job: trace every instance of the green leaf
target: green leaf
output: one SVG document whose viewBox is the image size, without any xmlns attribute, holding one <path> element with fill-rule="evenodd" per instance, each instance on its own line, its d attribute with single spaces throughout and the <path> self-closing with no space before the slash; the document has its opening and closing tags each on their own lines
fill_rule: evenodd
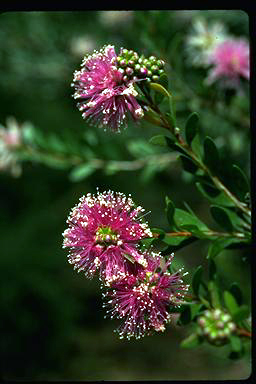
<svg viewBox="0 0 256 384">
<path fill-rule="evenodd" d="M 187 143 L 190 146 L 193 140 L 197 134 L 198 132 L 198 125 L 199 117 L 197 113 L 195 112 L 194 112 L 190 114 L 185 124 L 185 135 Z"/>
<path fill-rule="evenodd" d="M 208 285 L 209 293 L 210 291 L 211 301 L 214 308 L 221 308 L 220 295 L 220 293 L 217 284 L 216 285 L 214 281 L 209 281 Z"/>
<path fill-rule="evenodd" d="M 96 168 L 90 163 L 86 163 L 86 164 L 79 165 L 73 168 L 69 175 L 70 180 L 74 182 L 77 182 L 81 180 L 86 178 L 94 172 Z"/>
<path fill-rule="evenodd" d="M 232 351 L 235 352 L 239 353 L 242 349 L 242 343 L 240 337 L 236 335 L 232 335 L 228 338 L 230 339 L 231 347 Z"/>
<path fill-rule="evenodd" d="M 173 252 L 175 252 L 184 247 L 194 242 L 194 241 L 198 239 L 195 237 L 189 236 L 191 237 L 187 237 L 181 242 L 178 240 L 173 241 L 173 243 L 172 243 L 173 245 L 169 245 L 161 251 L 161 253 L 163 256 L 168 255 Z M 165 242 L 166 242 L 166 238 L 162 240 Z M 176 245 L 174 243 L 175 243 L 176 241 Z"/>
<path fill-rule="evenodd" d="M 248 306 L 246 305 L 242 305 L 233 313 L 232 317 L 233 321 L 237 323 L 242 321 L 246 319 L 247 319 L 250 314 L 250 311 Z"/>
<path fill-rule="evenodd" d="M 66 151 L 66 146 L 64 142 L 54 133 L 50 134 L 47 139 L 49 144 L 49 147 L 53 150 L 57 152 L 60 152 L 65 153 Z"/>
<path fill-rule="evenodd" d="M 158 83 L 166 89 L 168 89 L 168 75 L 167 77 L 166 73 L 162 73 L 159 78 Z M 161 103 L 164 97 L 164 95 L 158 92 L 156 94 L 155 92 L 154 99 L 156 105 L 157 105 Z"/>
<path fill-rule="evenodd" d="M 198 169 L 197 165 L 188 157 L 183 155 L 180 155 L 180 161 L 181 159 L 183 169 L 188 172 L 194 174 Z"/>
<path fill-rule="evenodd" d="M 176 225 L 174 219 L 175 210 L 175 206 L 173 202 L 166 196 L 166 208 L 165 210 L 167 215 L 167 219 L 171 229 L 176 229 Z"/>
<path fill-rule="evenodd" d="M 165 231 L 159 228 L 151 228 L 151 232 L 154 233 L 159 234 L 159 237 L 157 238 L 162 239 L 165 237 Z"/>
<path fill-rule="evenodd" d="M 176 124 L 176 120 L 175 113 L 174 101 L 172 96 L 165 87 L 158 83 L 151 82 L 150 84 L 149 82 L 149 87 L 153 90 L 168 98 L 169 99 L 170 115 L 171 123 L 175 128 Z"/>
<path fill-rule="evenodd" d="M 246 195 L 250 190 L 250 188 L 248 180 L 245 174 L 237 165 L 233 165 L 232 168 L 231 176 L 232 186 L 232 190 L 240 200 L 245 201 L 246 199 Z"/>
<path fill-rule="evenodd" d="M 163 239 L 164 242 L 169 245 L 173 245 L 176 246 L 181 244 L 184 240 L 188 239 L 188 237 L 184 236 L 175 236 L 175 233 L 173 233 L 170 237 L 170 234 L 166 234 L 164 238 Z"/>
<path fill-rule="evenodd" d="M 203 272 L 203 268 L 200 264 L 200 266 L 198 266 L 193 276 L 191 286 L 192 284 L 192 289 L 195 295 L 198 296 L 200 284 L 201 284 L 201 280 Z"/>
<path fill-rule="evenodd" d="M 170 94 L 169 93 L 166 89 L 166 88 L 162 86 L 162 85 L 158 83 L 150 82 L 149 85 L 150 88 L 155 91 L 160 93 L 164 96 L 168 98 L 169 98 Z"/>
<path fill-rule="evenodd" d="M 127 143 L 127 147 L 129 151 L 133 156 L 137 158 L 141 158 L 142 156 L 146 156 L 154 154 L 156 152 L 156 148 L 147 142 L 147 141 L 138 139 L 140 140 L 132 140 Z"/>
<path fill-rule="evenodd" d="M 236 282 L 235 282 L 233 283 L 232 283 L 229 289 L 230 293 L 234 296 L 239 306 L 240 305 L 243 303 L 243 296 L 242 292 L 240 288 Z"/>
<path fill-rule="evenodd" d="M 161 118 L 159 116 L 153 109 L 148 106 L 145 106 L 144 109 L 144 119 L 148 121 L 152 124 L 154 124 L 160 126 L 161 126 L 162 122 Z"/>
<path fill-rule="evenodd" d="M 214 205 L 210 207 L 210 211 L 212 216 L 217 223 L 228 232 L 233 232 L 234 230 L 233 225 L 228 214 L 227 214 L 226 210 L 219 206 L 214 206 Z"/>
<path fill-rule="evenodd" d="M 200 336 L 195 333 L 192 334 L 181 342 L 180 346 L 183 348 L 194 348 L 201 344 L 203 341 L 203 340 Z"/>
<path fill-rule="evenodd" d="M 200 219 L 188 212 L 178 208 L 176 208 L 175 211 L 174 216 L 174 220 L 177 226 L 177 227 L 183 229 L 185 225 L 187 230 L 189 227 L 190 226 L 195 226 L 201 231 L 206 231 L 209 229 L 208 228 Z"/>
<path fill-rule="evenodd" d="M 232 244 L 236 243 L 241 242 L 241 240 L 236 238 L 230 237 L 221 237 L 219 238 L 218 238 L 211 243 L 208 249 L 207 259 L 216 257 L 219 253 Z"/>
<path fill-rule="evenodd" d="M 214 262 L 213 258 L 211 258 L 209 259 L 208 268 L 209 280 L 215 280 L 216 276 L 217 269 L 216 267 L 215 260 Z"/>
<path fill-rule="evenodd" d="M 224 299 L 225 305 L 231 315 L 233 316 L 233 315 L 239 308 L 239 307 L 233 295 L 228 291 L 224 291 Z"/>
<path fill-rule="evenodd" d="M 196 186 L 201 194 L 208 199 L 211 203 L 229 207 L 234 207 L 234 204 L 231 199 L 228 198 L 224 193 L 225 192 L 220 192 L 214 197 L 210 194 L 209 193 L 206 188 L 206 185 L 205 185 L 198 182 L 197 181 Z"/>
<path fill-rule="evenodd" d="M 204 162 L 206 166 L 210 169 L 213 174 L 215 174 L 219 172 L 220 164 L 220 162 L 218 150 L 214 142 L 211 138 L 207 136 L 204 141 Z"/>
<path fill-rule="evenodd" d="M 200 159 L 202 159 L 202 146 L 200 138 L 199 133 L 197 134 L 196 135 L 191 143 L 191 147 L 194 153 L 196 153 L 197 157 Z"/>
<path fill-rule="evenodd" d="M 204 304 L 199 303 L 197 304 L 193 304 L 190 306 L 191 310 L 191 320 L 193 320 L 200 314 L 205 310 L 205 308 Z"/>
<path fill-rule="evenodd" d="M 172 147 L 174 144 L 174 139 L 171 138 L 163 135 L 155 135 L 157 136 L 153 136 L 149 141 L 149 143 L 156 145 L 163 146 L 168 146 L 172 148 Z"/>
</svg>

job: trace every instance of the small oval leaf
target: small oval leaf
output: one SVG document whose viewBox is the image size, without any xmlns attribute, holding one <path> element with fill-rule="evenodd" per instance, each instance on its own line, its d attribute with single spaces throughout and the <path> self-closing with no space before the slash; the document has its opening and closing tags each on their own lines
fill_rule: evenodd
<svg viewBox="0 0 256 384">
<path fill-rule="evenodd" d="M 218 150 L 214 142 L 211 138 L 207 136 L 204 141 L 204 162 L 207 167 L 211 170 L 211 172 L 215 174 L 219 172 L 220 164 L 220 160 Z"/>
<path fill-rule="evenodd" d="M 185 135 L 187 143 L 190 146 L 193 140 L 198 132 L 198 125 L 199 117 L 197 113 L 195 112 L 194 112 L 190 114 L 186 122 L 185 127 Z"/>
<path fill-rule="evenodd" d="M 233 229 L 233 225 L 226 211 L 222 207 L 218 206 L 211 206 L 210 209 L 211 214 L 215 221 L 223 228 L 229 232 L 233 232 L 234 228 Z"/>
</svg>

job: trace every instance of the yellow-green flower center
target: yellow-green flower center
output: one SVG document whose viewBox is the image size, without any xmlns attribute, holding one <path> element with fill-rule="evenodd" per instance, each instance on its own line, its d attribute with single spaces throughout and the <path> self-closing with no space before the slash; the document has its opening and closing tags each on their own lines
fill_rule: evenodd
<svg viewBox="0 0 256 384">
<path fill-rule="evenodd" d="M 108 246 L 113 244 L 117 244 L 119 240 L 119 236 L 117 232 L 117 231 L 112 230 L 112 228 L 105 226 L 107 227 L 99 227 L 95 235 L 95 242 L 98 244 Z"/>
</svg>

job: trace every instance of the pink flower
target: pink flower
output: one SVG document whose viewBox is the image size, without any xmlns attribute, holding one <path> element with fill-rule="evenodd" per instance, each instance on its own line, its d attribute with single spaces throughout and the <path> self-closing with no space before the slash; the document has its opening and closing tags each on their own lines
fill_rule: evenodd
<svg viewBox="0 0 256 384">
<path fill-rule="evenodd" d="M 117 330 L 121 338 L 126 337 L 129 339 L 132 337 L 139 338 L 152 333 L 152 331 L 164 331 L 166 323 L 170 321 L 170 314 L 168 310 L 172 306 L 177 307 L 181 303 L 188 286 L 183 284 L 181 276 L 180 270 L 172 275 L 166 268 L 170 265 L 174 255 L 172 254 L 167 263 L 157 254 L 152 253 L 148 258 L 148 267 L 138 272 L 137 276 L 131 275 L 117 280 L 112 283 L 110 288 L 103 296 L 108 299 L 106 306 L 111 308 L 106 312 L 111 314 L 111 318 L 116 317 L 124 320 L 123 323 Z"/>
<path fill-rule="evenodd" d="M 141 214 L 145 210 L 140 206 L 136 207 L 132 199 L 121 193 L 115 193 L 111 191 L 105 192 L 94 195 L 88 194 L 80 198 L 79 204 L 72 209 L 67 221 L 70 227 L 63 232 L 64 239 L 63 248 L 70 248 L 69 261 L 79 271 L 85 271 L 86 276 L 92 277 L 98 269 L 100 276 L 108 285 L 118 277 L 131 273 L 136 274 L 138 270 L 148 265 L 144 254 L 138 249 L 138 243 L 142 238 L 152 237 L 152 234 L 146 222 L 142 222 Z"/>
<path fill-rule="evenodd" d="M 211 71 L 207 79 L 207 83 L 210 84 L 218 79 L 229 80 L 229 84 L 237 84 L 240 76 L 249 79 L 250 74 L 249 63 L 249 45 L 247 41 L 240 39 L 228 39 L 217 45 L 211 56 L 210 61 L 214 66 Z"/>
<path fill-rule="evenodd" d="M 129 112 L 133 119 L 136 121 L 144 115 L 143 111 L 136 99 L 137 93 L 133 85 L 133 80 L 127 83 L 123 79 L 124 75 L 122 70 L 118 70 L 116 60 L 117 56 L 113 45 L 107 45 L 99 52 L 95 51 L 92 55 L 86 56 L 83 61 L 81 70 L 74 73 L 74 79 L 72 84 L 75 88 L 74 98 L 79 100 L 77 105 L 82 112 L 82 116 L 90 123 L 100 127 L 107 126 L 114 131 L 120 131 L 120 127 L 127 124 L 127 116 Z"/>
</svg>

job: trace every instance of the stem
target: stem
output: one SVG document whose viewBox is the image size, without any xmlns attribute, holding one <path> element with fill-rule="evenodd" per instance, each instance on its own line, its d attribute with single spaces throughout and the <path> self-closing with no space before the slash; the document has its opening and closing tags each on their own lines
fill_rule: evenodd
<svg viewBox="0 0 256 384">
<path fill-rule="evenodd" d="M 215 186 L 227 196 L 234 204 L 236 206 L 247 215 L 251 218 L 251 212 L 247 205 L 243 203 L 235 197 L 232 193 L 221 181 L 218 177 L 213 175 L 209 168 L 203 163 L 201 161 L 194 152 L 183 139 L 180 134 L 178 128 L 171 126 L 169 122 L 167 121 L 165 117 L 156 105 L 154 105 L 153 101 L 150 95 L 145 95 L 147 99 L 150 103 L 153 110 L 158 113 L 160 118 L 163 123 L 161 126 L 169 130 L 175 136 L 177 140 L 179 145 L 194 162 L 194 163 L 210 177 Z M 171 98 L 171 96 L 167 90 L 166 91 Z"/>
<path fill-rule="evenodd" d="M 251 332 L 248 332 L 247 330 L 240 328 L 237 330 L 239 335 L 242 336 L 246 337 L 251 338 L 252 336 Z"/>
<path fill-rule="evenodd" d="M 50 153 L 45 151 L 39 150 L 26 146 L 24 150 L 33 160 L 33 157 L 40 156 L 43 162 L 45 156 L 51 156 L 51 158 L 61 162 L 69 164 L 70 166 L 74 166 L 89 162 L 97 169 L 105 168 L 109 166 L 112 166 L 121 171 L 131 171 L 140 169 L 144 167 L 149 163 L 167 164 L 171 162 L 174 162 L 178 159 L 174 153 L 168 153 L 149 155 L 139 159 L 128 161 L 105 160 L 96 158 L 90 159 L 76 155 L 71 155 L 67 157 L 65 155 L 61 155 L 57 153 Z"/>
<path fill-rule="evenodd" d="M 207 237 L 211 236 L 222 237 L 234 237 L 242 239 L 246 239 L 246 237 L 244 233 L 236 232 L 229 232 L 231 233 L 225 232 L 219 232 L 210 230 L 208 231 L 202 231 L 201 233 L 207 236 Z M 180 236 L 183 237 L 187 237 L 194 236 L 192 232 L 186 231 L 182 232 L 173 232 L 167 233 L 165 234 L 169 237 L 176 237 Z M 153 233 L 153 237 L 156 238 L 160 236 L 161 235 L 157 233 Z"/>
<path fill-rule="evenodd" d="M 251 212 L 249 208 L 243 203 L 234 196 L 229 190 L 221 181 L 218 177 L 213 175 L 209 168 L 203 163 L 200 160 L 193 151 L 184 141 L 180 135 L 181 134 L 177 133 L 176 137 L 180 145 L 187 154 L 192 158 L 196 165 L 202 169 L 211 179 L 215 185 L 218 189 L 225 193 L 225 194 L 234 204 L 235 205 L 246 214 L 251 217 Z"/>
</svg>

